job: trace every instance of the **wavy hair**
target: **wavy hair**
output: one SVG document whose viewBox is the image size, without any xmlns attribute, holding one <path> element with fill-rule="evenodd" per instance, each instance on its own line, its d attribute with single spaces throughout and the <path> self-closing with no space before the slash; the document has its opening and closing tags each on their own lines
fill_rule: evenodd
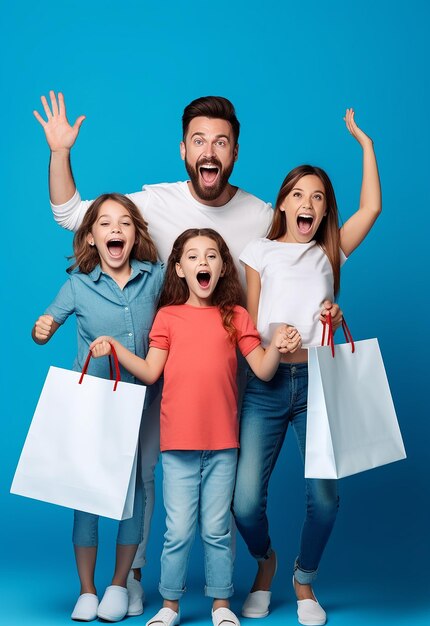
<svg viewBox="0 0 430 626">
<path fill-rule="evenodd" d="M 227 245 L 219 233 L 209 228 L 199 229 L 195 228 L 184 231 L 175 241 L 167 263 L 165 278 L 163 287 L 158 304 L 158 308 L 186 303 L 190 294 L 185 278 L 179 277 L 176 271 L 176 264 L 180 262 L 187 241 L 198 236 L 209 237 L 217 246 L 225 268 L 224 275 L 220 277 L 212 295 L 212 304 L 218 307 L 220 311 L 223 325 L 234 345 L 237 339 L 237 332 L 233 322 L 234 306 L 241 303 L 243 294 L 235 265 Z"/>
<path fill-rule="evenodd" d="M 318 177 L 324 186 L 326 198 L 327 210 L 327 215 L 323 218 L 314 238 L 324 251 L 330 262 L 333 271 L 334 295 L 337 296 L 340 288 L 340 240 L 337 202 L 332 184 L 326 172 L 321 168 L 309 165 L 302 165 L 295 168 L 288 173 L 282 184 L 276 201 L 272 223 L 267 238 L 273 240 L 283 237 L 287 231 L 287 225 L 285 212 L 280 209 L 285 199 L 296 185 L 301 178 L 308 175 L 314 175 Z"/>
<path fill-rule="evenodd" d="M 88 244 L 87 237 L 91 232 L 93 226 L 97 220 L 100 207 L 108 200 L 112 200 L 123 206 L 128 212 L 136 230 L 136 242 L 131 251 L 130 257 L 140 261 L 144 261 L 157 262 L 157 250 L 148 232 L 147 224 L 142 215 L 137 207 L 128 197 L 118 193 L 107 193 L 99 196 L 89 207 L 78 230 L 76 231 L 73 242 L 74 256 L 69 258 L 75 259 L 73 263 L 67 270 L 70 274 L 77 267 L 81 273 L 88 274 L 100 263 L 100 257 L 96 247 Z"/>
</svg>

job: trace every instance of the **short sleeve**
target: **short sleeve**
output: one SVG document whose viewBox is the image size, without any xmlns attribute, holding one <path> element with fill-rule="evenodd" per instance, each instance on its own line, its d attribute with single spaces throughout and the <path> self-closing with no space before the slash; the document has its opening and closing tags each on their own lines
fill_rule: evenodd
<svg viewBox="0 0 430 626">
<path fill-rule="evenodd" d="M 170 350 L 170 334 L 166 317 L 162 309 L 156 314 L 149 336 L 149 346 L 155 348 L 166 350 Z"/>
<path fill-rule="evenodd" d="M 344 253 L 342 249 L 341 248 L 339 249 L 340 253 L 340 267 L 342 267 L 348 259 L 348 258 Z"/>
<path fill-rule="evenodd" d="M 261 255 L 262 248 L 261 244 L 262 240 L 258 239 L 251 242 L 247 245 L 240 255 L 239 259 L 242 264 L 245 264 L 260 273 L 262 261 L 262 253 Z"/>
<path fill-rule="evenodd" d="M 75 297 L 72 283 L 72 279 L 69 279 L 63 286 L 53 301 L 45 311 L 45 314 L 51 315 L 56 323 L 63 324 L 69 316 L 75 312 Z"/>
<path fill-rule="evenodd" d="M 260 336 L 251 318 L 248 313 L 243 307 L 237 306 L 235 308 L 233 320 L 234 325 L 237 331 L 237 338 L 238 346 L 243 356 L 245 357 L 257 347 L 261 344 Z"/>
</svg>

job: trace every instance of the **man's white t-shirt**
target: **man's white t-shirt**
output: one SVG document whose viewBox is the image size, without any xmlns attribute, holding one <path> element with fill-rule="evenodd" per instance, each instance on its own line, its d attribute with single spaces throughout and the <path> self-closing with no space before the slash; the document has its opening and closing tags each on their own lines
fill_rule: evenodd
<svg viewBox="0 0 430 626">
<path fill-rule="evenodd" d="M 240 189 L 235 194 L 225 205 L 217 207 L 205 205 L 199 202 L 191 195 L 188 184 L 184 182 L 144 185 L 142 191 L 126 195 L 138 206 L 148 225 L 149 232 L 156 246 L 160 260 L 166 262 L 171 251 L 174 240 L 184 231 L 190 228 L 211 228 L 219 232 L 226 242 L 238 269 L 242 284 L 245 288 L 244 270 L 239 262 L 239 256 L 245 246 L 251 241 L 267 234 L 273 215 L 271 205 Z M 57 224 L 75 232 L 80 225 L 87 210 L 92 201 L 82 200 L 77 189 L 74 195 L 67 203 L 60 205 L 50 204 Z"/>
</svg>

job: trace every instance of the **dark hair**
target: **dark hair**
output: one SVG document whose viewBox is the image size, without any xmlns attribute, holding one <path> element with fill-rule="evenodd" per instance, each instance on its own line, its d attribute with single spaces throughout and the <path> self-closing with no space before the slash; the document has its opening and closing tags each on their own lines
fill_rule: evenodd
<svg viewBox="0 0 430 626">
<path fill-rule="evenodd" d="M 235 344 L 237 332 L 233 324 L 233 312 L 234 306 L 241 303 L 243 294 L 239 281 L 237 270 L 227 245 L 219 233 L 210 228 L 185 230 L 175 241 L 167 263 L 165 278 L 163 287 L 157 308 L 174 305 L 184 304 L 189 298 L 189 288 L 184 278 L 179 277 L 176 271 L 176 264 L 180 262 L 185 245 L 192 238 L 200 236 L 208 237 L 215 242 L 219 250 L 224 266 L 224 274 L 219 280 L 212 295 L 212 303 L 218 307 L 220 311 L 223 325 L 231 339 Z"/>
<path fill-rule="evenodd" d="M 327 212 L 318 229 L 314 238 L 322 248 L 326 254 L 331 264 L 333 272 L 334 292 L 335 297 L 338 294 L 340 286 L 340 241 L 337 204 L 333 187 L 331 182 L 325 171 L 318 167 L 307 165 L 302 165 L 295 168 L 288 173 L 281 186 L 276 202 L 273 219 L 267 238 L 271 240 L 274 240 L 284 236 L 287 230 L 287 225 L 285 212 L 280 210 L 285 199 L 295 186 L 300 178 L 309 175 L 314 175 L 318 177 L 324 185 L 326 198 Z"/>
<path fill-rule="evenodd" d="M 76 232 L 73 240 L 74 256 L 75 262 L 66 270 L 70 273 L 77 266 L 82 273 L 88 274 L 95 268 L 100 261 L 100 257 L 97 248 L 88 244 L 87 237 L 98 218 L 99 210 L 105 201 L 112 200 L 123 206 L 128 212 L 132 220 L 136 230 L 136 242 L 131 251 L 130 257 L 142 261 L 146 260 L 152 262 L 157 261 L 157 253 L 156 248 L 148 232 L 147 225 L 136 205 L 126 196 L 116 193 L 107 193 L 99 196 L 89 207 L 80 226 Z"/>
<path fill-rule="evenodd" d="M 183 139 L 185 139 L 189 124 L 196 117 L 205 117 L 209 118 L 222 119 L 227 121 L 231 124 L 234 138 L 235 145 L 237 144 L 240 130 L 240 124 L 237 118 L 233 104 L 226 98 L 218 96 L 206 96 L 194 100 L 185 107 L 182 118 L 183 134 Z"/>
</svg>

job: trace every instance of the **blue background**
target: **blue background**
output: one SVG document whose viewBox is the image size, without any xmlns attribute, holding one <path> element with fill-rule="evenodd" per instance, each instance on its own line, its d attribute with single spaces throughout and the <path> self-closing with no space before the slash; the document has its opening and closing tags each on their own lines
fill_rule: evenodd
<svg viewBox="0 0 430 626">
<path fill-rule="evenodd" d="M 429 429 L 427 358 L 429 350 L 428 209 L 428 35 L 429 11 L 425 2 L 364 1 L 354 5 L 338 1 L 278 2 L 132 2 L 47 0 L 42 3 L 2 3 L 1 69 L 4 92 L 1 100 L 2 245 L 6 274 L 3 284 L 2 325 L 3 329 L 1 451 L 1 529 L 0 613 L 6 624 L 66 624 L 78 590 L 70 539 L 71 511 L 8 494 L 14 470 L 49 364 L 70 367 L 75 350 L 74 326 L 70 321 L 44 349 L 30 341 L 30 328 L 63 283 L 73 236 L 54 224 L 48 204 L 47 183 L 48 151 L 42 130 L 31 114 L 49 89 L 64 91 L 70 120 L 82 113 L 88 115 L 73 153 L 73 167 L 83 197 L 93 197 L 105 191 L 136 191 L 145 183 L 181 180 L 186 174 L 179 158 L 180 118 L 184 106 L 195 97 L 210 94 L 226 95 L 235 104 L 242 127 L 239 158 L 231 182 L 272 202 L 286 172 L 299 163 L 310 162 L 325 167 L 333 180 L 343 220 L 358 207 L 361 166 L 361 150 L 343 127 L 344 108 L 354 106 L 359 124 L 375 141 L 383 189 L 383 213 L 368 238 L 344 268 L 341 304 L 356 338 L 379 337 L 409 459 L 341 481 L 341 507 L 336 528 L 323 560 L 316 592 L 329 614 L 330 624 L 425 624 L 430 617 L 429 530 Z M 271 533 L 281 561 L 273 589 L 273 610 L 266 623 L 297 623 L 290 577 L 303 514 L 303 473 L 294 440 L 289 436 L 276 469 L 270 496 Z M 164 523 L 159 496 L 144 579 L 149 605 L 137 623 L 143 623 L 160 604 L 156 589 Z M 209 601 L 202 597 L 203 568 L 199 548 L 195 549 L 182 621 L 209 622 Z M 108 582 L 112 566 L 115 522 L 103 522 L 97 581 L 100 592 Z M 237 610 L 253 579 L 254 565 L 238 539 L 235 606 Z"/>
</svg>

